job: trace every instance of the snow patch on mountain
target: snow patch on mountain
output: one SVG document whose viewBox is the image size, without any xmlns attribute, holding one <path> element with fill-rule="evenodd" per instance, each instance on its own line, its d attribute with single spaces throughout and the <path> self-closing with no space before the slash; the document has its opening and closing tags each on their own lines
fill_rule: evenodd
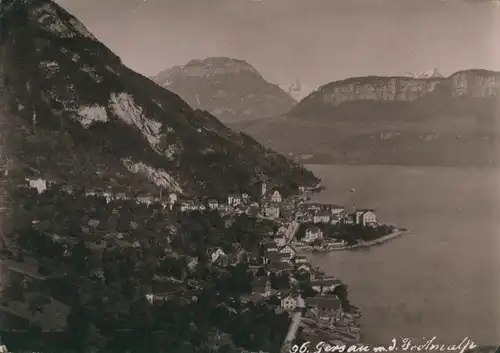
<svg viewBox="0 0 500 353">
<path fill-rule="evenodd" d="M 127 93 L 112 93 L 109 102 L 109 106 L 117 117 L 126 123 L 137 127 L 144 135 L 153 149 L 158 152 L 160 151 L 159 147 L 162 135 L 161 133 L 162 125 L 160 122 L 146 118 L 143 113 L 143 109 L 136 104 L 132 96 Z"/>
<path fill-rule="evenodd" d="M 166 189 L 170 191 L 179 193 L 183 193 L 182 189 L 178 182 L 173 178 L 165 171 L 160 169 L 156 169 L 141 162 L 135 163 L 130 158 L 126 158 L 122 160 L 123 165 L 131 172 L 135 174 L 140 174 L 147 177 L 150 181 L 154 183 L 158 186 Z"/>
<path fill-rule="evenodd" d="M 444 76 L 440 74 L 440 73 L 437 68 L 430 70 L 422 72 L 423 73 L 418 74 L 410 72 L 406 72 L 403 76 L 413 78 L 420 79 L 439 78 L 443 78 Z"/>
<path fill-rule="evenodd" d="M 96 122 L 107 122 L 109 119 L 105 108 L 101 106 L 96 105 L 92 106 L 87 106 L 81 107 L 78 111 L 79 121 L 86 129 Z"/>
</svg>

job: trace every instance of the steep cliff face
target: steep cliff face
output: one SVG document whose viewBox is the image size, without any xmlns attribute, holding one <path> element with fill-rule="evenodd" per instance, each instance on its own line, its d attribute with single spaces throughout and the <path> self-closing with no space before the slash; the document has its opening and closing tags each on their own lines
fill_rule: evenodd
<svg viewBox="0 0 500 353">
<path fill-rule="evenodd" d="M 500 97 L 500 73 L 483 70 L 469 70 L 456 73 L 447 78 L 432 77 L 428 78 L 394 77 L 382 77 L 372 76 L 368 77 L 352 78 L 324 85 L 317 91 L 307 97 L 297 105 L 296 109 L 300 110 L 303 105 L 314 104 L 326 104 L 336 106 L 344 102 L 361 101 L 365 100 L 374 101 L 405 102 L 412 102 L 433 94 L 438 94 L 442 97 L 458 97 L 483 98 Z"/>
<path fill-rule="evenodd" d="M 237 127 L 257 138 L 261 142 L 283 153 L 291 154 L 310 163 L 406 164 L 459 165 L 475 165 L 479 166 L 500 165 L 498 154 L 500 146 L 500 73 L 484 70 L 464 70 L 445 78 L 377 77 L 352 78 L 327 84 L 304 99 L 286 115 Z"/>
<path fill-rule="evenodd" d="M 266 81 L 256 69 L 245 61 L 223 57 L 213 57 L 201 60 L 193 60 L 183 66 L 178 66 L 161 72 L 152 79 L 161 86 L 177 94 L 192 107 L 205 110 L 216 116 L 224 122 L 231 122 L 272 116 L 285 113 L 291 109 L 296 102 L 290 95 L 277 86 Z"/>
</svg>

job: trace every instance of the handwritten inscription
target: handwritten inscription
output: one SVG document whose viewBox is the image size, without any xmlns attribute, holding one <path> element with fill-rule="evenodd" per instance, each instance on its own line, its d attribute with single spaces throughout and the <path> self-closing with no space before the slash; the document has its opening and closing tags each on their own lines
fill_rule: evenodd
<svg viewBox="0 0 500 353">
<path fill-rule="evenodd" d="M 381 345 L 377 346 L 372 346 L 360 344 L 352 345 L 345 345 L 331 344 L 323 341 L 318 343 L 314 346 L 310 342 L 306 342 L 300 345 L 293 345 L 288 353 L 331 353 L 335 352 L 342 353 L 365 353 L 372 352 L 376 353 L 397 352 L 405 351 L 414 352 L 448 352 L 463 353 L 468 350 L 476 348 L 476 344 L 468 337 L 464 338 L 460 344 L 440 344 L 436 342 L 437 336 L 430 339 L 417 340 L 412 338 L 392 339 L 391 344 L 385 346 Z"/>
</svg>

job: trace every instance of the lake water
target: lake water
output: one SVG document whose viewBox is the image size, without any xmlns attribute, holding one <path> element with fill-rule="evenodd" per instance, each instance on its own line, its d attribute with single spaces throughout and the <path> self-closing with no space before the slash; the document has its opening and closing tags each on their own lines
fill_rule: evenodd
<svg viewBox="0 0 500 353">
<path fill-rule="evenodd" d="M 368 249 L 311 255 L 312 264 L 321 266 L 329 274 L 338 276 L 349 286 L 351 302 L 362 309 L 365 339 L 367 343 L 389 343 L 393 337 L 412 337 L 418 340 L 435 336 L 440 343 L 459 343 L 467 336 L 479 344 L 500 344 L 500 267 L 496 255 L 500 253 L 500 170 L 429 167 L 357 166 L 316 166 L 306 166 L 322 179 L 327 189 L 315 197 L 318 201 L 341 204 L 349 208 L 374 208 L 382 222 L 394 224 L 410 229 L 411 233 Z"/>
</svg>

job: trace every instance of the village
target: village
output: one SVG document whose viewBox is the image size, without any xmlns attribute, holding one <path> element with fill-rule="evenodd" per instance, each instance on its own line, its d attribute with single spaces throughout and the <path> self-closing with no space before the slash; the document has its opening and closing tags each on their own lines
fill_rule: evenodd
<svg viewBox="0 0 500 353">
<path fill-rule="evenodd" d="M 346 242 L 339 242 L 334 239 L 321 242 L 325 237 L 318 225 L 325 224 L 359 224 L 374 228 L 378 226 L 376 215 L 373 210 L 364 210 L 346 213 L 344 207 L 314 203 L 307 203 L 307 190 L 302 188 L 301 196 L 292 196 L 285 199 L 277 189 L 267 190 L 267 185 L 263 182 L 260 202 L 252 200 L 247 193 L 229 195 L 226 200 L 211 198 L 203 202 L 183 199 L 174 193 L 169 194 L 167 201 L 163 203 L 163 207 L 171 209 L 178 207 L 182 212 L 203 211 L 209 210 L 218 212 L 229 220 L 233 216 L 245 214 L 254 218 L 271 220 L 279 224 L 279 229 L 260 245 L 262 250 L 258 257 L 247 257 L 250 271 L 256 276 L 252 283 L 252 295 L 245 300 L 256 302 L 264 302 L 280 310 L 290 313 L 292 321 L 283 347 L 288 347 L 299 336 L 310 341 L 326 341 L 352 343 L 360 342 L 361 330 L 359 323 L 360 313 L 357 308 L 344 302 L 335 294 L 338 287 L 347 288 L 340 280 L 332 276 L 326 276 L 321 269 L 314 268 L 300 251 L 311 247 L 319 249 L 344 247 Z M 234 254 L 226 254 L 221 248 L 207 249 L 211 264 L 225 266 L 234 264 Z M 166 300 L 171 293 L 150 293 L 147 297 L 151 304 L 158 300 Z M 150 196 L 138 196 L 136 202 L 148 204 L 163 201 Z M 100 195 L 110 199 L 115 198 L 124 199 L 127 195 L 103 193 Z M 302 225 L 306 225 L 305 236 L 299 241 L 295 237 Z M 273 287 L 270 280 L 282 276 L 288 279 L 279 283 Z M 308 294 L 303 291 L 304 287 L 312 289 Z M 96 195 L 95 191 L 87 195 Z"/>
<path fill-rule="evenodd" d="M 301 188 L 301 194 L 284 198 L 278 189 L 267 189 L 267 184 L 263 182 L 260 200 L 252 200 L 247 193 L 229 195 L 223 200 L 212 198 L 201 201 L 186 199 L 172 192 L 166 197 L 154 197 L 150 195 L 129 195 L 110 191 L 94 190 L 85 190 L 85 197 L 98 197 L 105 198 L 107 203 L 118 200 L 132 200 L 147 207 L 154 204 L 159 204 L 166 210 L 178 209 L 181 213 L 212 211 L 219 213 L 226 221 L 226 227 L 239 215 L 270 221 L 277 225 L 277 230 L 269 233 L 262 241 L 258 253 L 227 253 L 220 247 L 206 249 L 209 262 L 214 266 L 226 268 L 239 262 L 242 254 L 249 270 L 253 275 L 251 294 L 242 299 L 249 302 L 264 303 L 278 311 L 290 313 L 291 323 L 283 347 L 289 351 L 290 345 L 298 340 L 340 342 L 353 344 L 361 340 L 360 313 L 356 307 L 348 303 L 347 296 L 347 287 L 338 279 L 332 276 L 328 276 L 320 269 L 312 266 L 303 252 L 311 249 L 323 249 L 342 248 L 346 246 L 345 241 L 339 241 L 332 237 L 327 237 L 321 229 L 323 225 L 357 224 L 361 226 L 374 229 L 378 227 L 377 217 L 373 210 L 363 210 L 346 213 L 344 207 L 307 202 L 309 190 Z M 146 296 L 151 305 L 165 301 L 175 293 L 152 288 Z M 50 183 L 39 180 L 28 180 L 29 186 L 42 194 Z M 99 220 L 88 218 L 88 233 L 92 227 L 99 227 Z M 188 267 L 194 268 L 198 261 L 194 257 Z M 304 234 L 300 240 L 296 238 L 302 227 Z M 137 240 L 131 244 L 136 247 L 141 246 Z M 63 190 L 71 195 L 71 188 Z M 189 288 L 195 293 L 197 288 Z"/>
</svg>

